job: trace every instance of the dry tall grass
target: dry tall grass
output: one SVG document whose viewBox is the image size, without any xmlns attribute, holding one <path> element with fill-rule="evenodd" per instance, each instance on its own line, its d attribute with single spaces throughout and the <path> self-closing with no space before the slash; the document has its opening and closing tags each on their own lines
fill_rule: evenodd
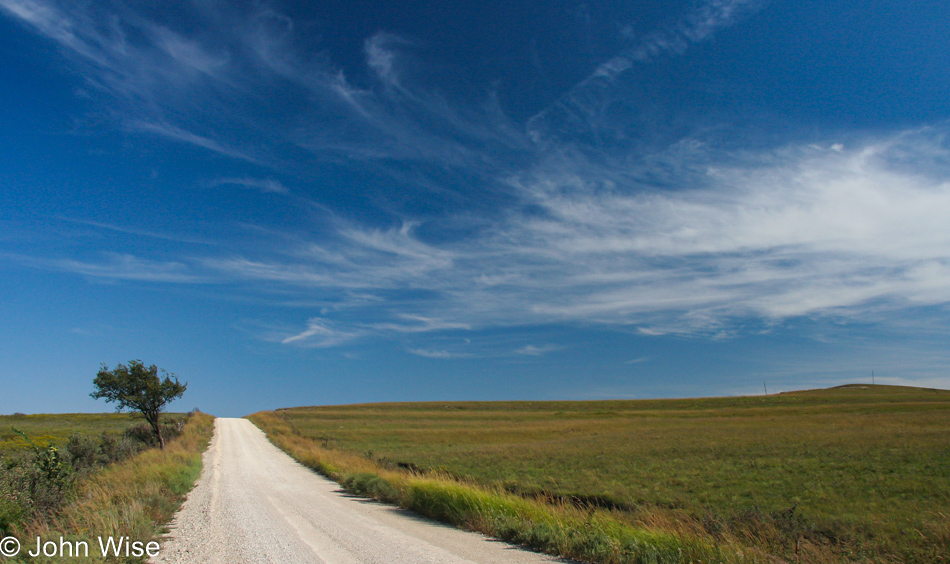
<svg viewBox="0 0 950 564">
<path fill-rule="evenodd" d="M 102 562 L 110 560 L 101 556 L 97 538 L 114 538 L 125 537 L 134 541 L 148 541 L 155 540 L 179 506 L 184 496 L 192 487 L 201 469 L 201 455 L 206 448 L 213 432 L 213 416 L 196 412 L 189 420 L 182 435 L 168 444 L 164 450 L 150 449 L 124 461 L 102 469 L 81 484 L 79 497 L 51 520 L 27 523 L 13 532 L 24 547 L 17 562 L 56 562 L 60 559 L 43 557 L 33 558 L 25 557 L 27 546 L 35 546 L 35 539 L 58 541 L 60 537 L 72 541 L 87 541 L 89 548 L 89 557 L 69 558 L 69 562 Z"/>
</svg>

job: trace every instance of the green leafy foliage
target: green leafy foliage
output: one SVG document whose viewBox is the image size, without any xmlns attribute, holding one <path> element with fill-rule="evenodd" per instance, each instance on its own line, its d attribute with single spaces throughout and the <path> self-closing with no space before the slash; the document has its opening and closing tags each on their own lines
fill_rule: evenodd
<svg viewBox="0 0 950 564">
<path fill-rule="evenodd" d="M 182 396 L 188 385 L 180 383 L 174 374 L 169 374 L 163 370 L 164 378 L 159 377 L 159 368 L 154 365 L 147 367 L 139 360 L 131 360 L 127 365 L 119 364 L 111 371 L 104 363 L 93 382 L 97 390 L 89 395 L 94 398 L 117 403 L 117 411 L 130 410 L 140 413 L 152 429 L 160 447 L 164 449 L 165 441 L 159 416 L 167 404 Z"/>
</svg>

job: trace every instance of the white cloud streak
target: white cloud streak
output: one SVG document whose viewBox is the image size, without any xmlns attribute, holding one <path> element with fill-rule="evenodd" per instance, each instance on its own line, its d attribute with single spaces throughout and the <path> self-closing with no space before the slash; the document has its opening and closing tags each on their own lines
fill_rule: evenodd
<svg viewBox="0 0 950 564">
<path fill-rule="evenodd" d="M 206 149 L 225 156 L 254 163 L 259 162 L 258 159 L 240 150 L 229 147 L 213 139 L 196 134 L 173 125 L 162 123 L 156 123 L 138 120 L 134 120 L 126 123 L 127 129 L 157 135 L 175 141 Z"/>
<path fill-rule="evenodd" d="M 208 187 L 231 186 L 236 186 L 258 190 L 264 193 L 268 193 L 286 195 L 290 193 L 289 189 L 276 179 L 269 178 L 263 179 L 259 178 L 239 177 L 228 177 L 226 178 L 218 178 L 208 183 Z"/>
<path fill-rule="evenodd" d="M 285 337 L 280 342 L 284 344 L 316 348 L 324 348 L 339 345 L 353 340 L 361 336 L 360 332 L 336 329 L 330 321 L 319 318 L 312 318 L 307 321 L 307 328 L 302 332 Z"/>
<path fill-rule="evenodd" d="M 545 145 L 553 143 L 565 127 L 575 135 L 579 130 L 596 130 L 609 125 L 608 108 L 615 99 L 611 92 L 617 78 L 637 65 L 651 62 L 662 56 L 679 55 L 685 52 L 690 45 L 707 40 L 718 30 L 732 25 L 745 14 L 755 11 L 763 3 L 759 0 L 708 0 L 677 24 L 668 29 L 658 30 L 638 39 L 635 45 L 623 51 L 601 64 L 588 76 L 553 103 L 527 121 L 527 131 L 533 141 Z"/>
<path fill-rule="evenodd" d="M 671 29 L 651 33 L 644 38 L 634 47 L 628 49 L 600 65 L 588 79 L 577 85 L 576 90 L 588 87 L 592 81 L 599 79 L 611 79 L 631 68 L 636 64 L 650 61 L 663 54 L 682 54 L 691 43 L 697 43 L 708 39 L 715 31 L 734 24 L 739 17 L 755 9 L 761 2 L 757 0 L 707 0 L 704 4 Z"/>
<path fill-rule="evenodd" d="M 183 262 L 167 261 L 154 261 L 123 253 L 108 253 L 103 261 L 87 261 L 72 259 L 37 258 L 11 254 L 5 255 L 10 259 L 33 267 L 75 274 L 95 279 L 183 284 L 210 283 L 210 279 L 195 272 L 193 268 Z"/>
<path fill-rule="evenodd" d="M 56 217 L 56 219 L 66 222 L 76 224 L 94 227 L 100 229 L 147 238 L 190 244 L 207 245 L 215 245 L 212 241 L 193 237 L 174 234 L 169 234 L 137 229 L 131 229 L 119 226 L 95 221 L 83 220 L 65 217 Z"/>
<path fill-rule="evenodd" d="M 447 359 L 464 357 L 465 355 L 456 354 L 445 350 L 427 349 L 421 349 L 411 348 L 406 350 L 411 354 L 425 358 L 438 359 Z"/>
<path fill-rule="evenodd" d="M 404 314 L 399 314 L 395 317 L 401 322 L 395 323 L 383 323 L 373 324 L 371 327 L 376 330 L 385 331 L 391 331 L 399 333 L 423 333 L 436 331 L 459 330 L 469 330 L 473 327 L 467 323 L 451 322 L 443 320 L 424 317 L 418 315 Z"/>
<path fill-rule="evenodd" d="M 515 350 L 515 354 L 529 356 L 543 356 L 551 352 L 558 351 L 560 347 L 553 345 L 530 345 L 530 344 Z"/>
</svg>

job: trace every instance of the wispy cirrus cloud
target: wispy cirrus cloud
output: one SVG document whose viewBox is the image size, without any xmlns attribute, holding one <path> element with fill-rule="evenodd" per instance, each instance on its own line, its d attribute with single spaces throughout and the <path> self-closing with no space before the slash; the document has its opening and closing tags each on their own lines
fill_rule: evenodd
<svg viewBox="0 0 950 564">
<path fill-rule="evenodd" d="M 202 245 L 214 245 L 215 243 L 211 240 L 193 237 L 185 235 L 165 233 L 147 230 L 130 228 L 101 222 L 64 217 L 56 217 L 54 218 L 69 223 L 78 224 L 114 232 L 142 237 L 175 242 Z"/>
<path fill-rule="evenodd" d="M 468 209 L 396 215 L 389 228 L 325 214 L 297 227 L 270 226 L 253 246 L 166 262 L 116 254 L 100 262 L 44 258 L 38 265 L 100 278 L 178 282 L 209 280 L 267 291 L 278 288 L 297 301 L 328 304 L 318 318 L 304 313 L 303 328 L 273 338 L 291 346 L 332 346 L 373 335 L 409 335 L 550 323 L 592 323 L 636 328 L 641 334 L 685 333 L 727 335 L 746 318 L 769 324 L 800 316 L 849 316 L 950 303 L 950 232 L 944 211 L 950 208 L 945 125 L 885 135 L 816 139 L 765 148 L 726 151 L 691 130 L 656 148 L 604 142 L 606 129 L 635 126 L 604 110 L 624 95 L 614 90 L 634 66 L 682 54 L 759 6 L 746 0 L 708 0 L 673 26 L 644 34 L 524 124 L 514 124 L 491 96 L 481 105 L 461 104 L 412 80 L 412 42 L 384 30 L 364 39 L 365 82 L 352 81 L 317 45 L 299 46 L 297 21 L 259 3 L 226 14 L 213 5 L 197 16 L 229 24 L 176 26 L 174 21 L 160 23 L 130 9 L 42 0 L 0 0 L 4 12 L 60 46 L 126 129 L 201 148 L 229 158 L 304 178 L 324 159 L 349 170 L 383 167 L 403 190 L 472 190 L 459 200 L 468 204 L 501 192 L 504 202 L 479 217 Z M 241 172 L 211 181 L 287 195 L 286 185 L 265 175 Z M 418 355 L 456 354 L 453 348 L 413 347 Z M 538 345 L 524 345 L 520 354 L 543 353 Z"/>
<path fill-rule="evenodd" d="M 804 315 L 861 317 L 873 311 L 950 303 L 950 230 L 941 211 L 950 208 L 950 188 L 942 162 L 949 156 L 939 130 L 925 129 L 841 147 L 834 144 L 787 147 L 728 167 L 713 162 L 699 168 L 703 186 L 673 191 L 633 189 L 609 170 L 600 174 L 584 159 L 573 167 L 539 168 L 509 180 L 522 196 L 526 212 L 510 212 L 505 219 L 462 241 L 426 241 L 411 224 L 392 230 L 368 230 L 355 225 L 340 227 L 331 252 L 326 242 L 313 248 L 288 249 L 284 259 L 244 268 L 233 262 L 208 265 L 231 276 L 265 279 L 297 286 L 301 291 L 358 289 L 375 293 L 394 320 L 370 327 L 374 331 L 456 329 L 540 323 L 591 322 L 639 327 L 641 333 L 728 333 L 739 319 L 754 318 L 769 324 Z M 359 323 L 360 311 L 348 310 L 352 322 Z M 379 316 L 380 304 L 374 304 L 372 316 Z"/>
<path fill-rule="evenodd" d="M 318 318 L 312 318 L 307 321 L 307 328 L 301 332 L 282 338 L 280 343 L 306 347 L 321 348 L 334 346 L 349 342 L 362 336 L 359 331 L 337 329 L 329 320 Z"/>
<path fill-rule="evenodd" d="M 668 28 L 656 30 L 634 40 L 634 44 L 602 63 L 588 76 L 575 85 L 558 99 L 529 119 L 527 123 L 527 132 L 535 143 L 556 146 L 565 134 L 569 139 L 581 134 L 592 134 L 595 139 L 605 134 L 600 129 L 609 130 L 616 126 L 617 117 L 611 111 L 610 106 L 616 102 L 615 82 L 618 77 L 638 65 L 652 62 L 663 56 L 673 56 L 682 54 L 693 44 L 707 40 L 718 30 L 732 25 L 744 16 L 762 7 L 761 0 L 707 0 L 676 24 Z"/>
<path fill-rule="evenodd" d="M 159 23 L 145 11 L 118 5 L 80 5 L 54 0 L 3 0 L 0 5 L 8 14 L 60 46 L 90 87 L 102 95 L 105 108 L 125 130 L 155 135 L 226 156 L 298 174 L 314 161 L 300 160 L 300 149 L 316 160 L 371 161 L 385 169 L 394 161 L 417 161 L 450 168 L 483 182 L 535 158 L 539 131 L 558 121 L 556 108 L 592 104 L 603 95 L 587 92 L 590 82 L 620 72 L 620 61 L 634 62 L 661 52 L 679 53 L 690 43 L 704 40 L 714 30 L 731 24 L 750 4 L 749 0 L 708 1 L 674 27 L 649 34 L 629 50 L 619 54 L 547 110 L 537 115 L 525 127 L 511 121 L 487 89 L 481 105 L 462 104 L 404 77 L 406 68 L 425 64 L 412 58 L 413 41 L 382 30 L 364 40 L 365 69 L 376 81 L 358 87 L 316 43 L 303 48 L 297 23 L 271 6 L 258 5 L 237 9 L 233 6 L 182 7 L 182 11 L 206 26 L 167 17 Z M 432 186 L 432 180 L 423 172 L 402 170 L 407 185 Z M 273 99 L 286 99 L 289 89 L 298 101 L 288 107 L 274 105 Z M 582 128 L 596 125 L 592 112 L 584 110 Z"/>
<path fill-rule="evenodd" d="M 398 333 L 421 333 L 452 330 L 469 330 L 473 327 L 466 323 L 445 321 L 445 320 L 429 318 L 418 315 L 416 315 L 402 313 L 395 316 L 401 322 L 381 323 L 372 325 L 373 330 L 390 331 Z"/>
<path fill-rule="evenodd" d="M 75 274 L 95 279 L 183 284 L 208 283 L 209 278 L 198 273 L 186 263 L 174 261 L 158 261 L 147 259 L 124 253 L 106 253 L 104 260 L 86 260 L 55 258 L 41 258 L 11 254 L 6 255 L 9 259 L 32 267 Z"/>
<path fill-rule="evenodd" d="M 161 112 L 164 103 L 174 100 L 181 101 L 180 97 L 202 84 L 237 84 L 232 80 L 234 68 L 227 48 L 211 47 L 214 39 L 190 37 L 125 6 L 117 5 L 94 5 L 42 0 L 2 0 L 0 7 L 8 14 L 60 46 L 64 54 L 76 63 L 75 69 L 83 75 L 89 86 L 132 104 L 126 105 L 123 111 L 139 110 L 139 116 Z"/>
<path fill-rule="evenodd" d="M 279 343 L 314 348 L 324 348 L 348 343 L 372 336 L 400 336 L 450 330 L 471 330 L 471 326 L 397 313 L 393 317 L 395 322 L 387 323 L 340 323 L 325 317 L 314 317 L 307 320 L 306 327 L 303 331 L 287 334 L 271 330 L 270 334 L 279 336 Z M 434 358 L 455 358 L 469 355 L 463 353 L 441 350 L 411 349 L 412 354 Z"/>
<path fill-rule="evenodd" d="M 208 257 L 200 261 L 204 267 L 234 279 L 253 280 L 284 283 L 302 288 L 330 288 L 348 291 L 382 289 L 394 292 L 443 287 L 440 278 L 451 272 L 455 261 L 455 251 L 422 241 L 412 233 L 415 224 L 405 224 L 389 230 L 370 229 L 332 217 L 329 222 L 336 224 L 335 237 L 325 240 L 310 240 L 296 236 L 279 237 L 278 248 L 268 252 L 266 257 Z M 401 318 L 399 325 L 404 327 L 406 319 L 419 321 L 439 318 L 410 315 Z"/>
<path fill-rule="evenodd" d="M 349 165 L 360 160 L 385 169 L 395 161 L 415 161 L 459 170 L 480 179 L 530 153 L 531 142 L 486 93 L 484 105 L 463 106 L 401 77 L 413 42 L 383 31 L 365 39 L 365 72 L 375 80 L 357 86 L 317 43 L 302 41 L 298 23 L 275 8 L 259 4 L 238 7 L 226 3 L 197 8 L 181 5 L 182 18 L 164 18 L 160 23 L 144 9 L 118 4 L 78 4 L 53 0 L 1 0 L 0 10 L 59 46 L 106 114 L 124 131 L 160 137 L 295 176 L 307 177 L 309 168 L 328 161 Z M 405 186 L 446 191 L 448 186 L 436 186 L 419 171 L 401 168 Z"/>
<path fill-rule="evenodd" d="M 470 355 L 455 353 L 446 350 L 434 349 L 428 349 L 410 348 L 405 350 L 414 355 L 426 358 L 437 359 L 443 359 L 464 358 Z"/>
<path fill-rule="evenodd" d="M 654 31 L 638 41 L 631 47 L 598 66 L 591 76 L 577 85 L 569 96 L 576 96 L 579 91 L 590 86 L 593 81 L 600 79 L 610 79 L 628 70 L 638 63 L 648 62 L 662 55 L 681 54 L 692 44 L 706 40 L 718 30 L 732 25 L 743 16 L 759 8 L 762 4 L 761 0 L 707 0 L 677 24 L 668 29 Z"/>
<path fill-rule="evenodd" d="M 950 288 L 939 282 L 948 265 L 950 233 L 936 211 L 950 204 L 950 190 L 943 167 L 935 171 L 929 164 L 941 161 L 948 154 L 939 130 L 905 132 L 888 139 L 864 142 L 852 148 L 792 147 L 755 157 L 754 161 L 731 167 L 706 166 L 699 188 L 662 192 L 625 193 L 608 179 L 604 185 L 589 181 L 597 175 L 545 171 L 521 184 L 528 198 L 547 212 L 520 224 L 518 239 L 563 263 L 583 262 L 585 269 L 567 276 L 574 287 L 595 289 L 585 297 L 569 292 L 557 303 L 537 303 L 532 307 L 541 314 L 622 318 L 626 315 L 678 310 L 705 325 L 735 314 L 779 318 L 860 307 L 872 301 L 944 303 L 950 298 Z M 916 164 L 894 165 L 897 155 L 912 155 Z"/>
<path fill-rule="evenodd" d="M 533 345 L 529 344 L 514 351 L 515 354 L 529 356 L 542 356 L 560 349 L 560 347 L 553 345 Z"/>
<path fill-rule="evenodd" d="M 289 189 L 278 180 L 271 178 L 230 177 L 229 177 L 215 179 L 207 183 L 208 187 L 231 186 L 237 186 L 247 188 L 255 189 L 265 193 L 269 193 L 286 195 L 290 193 Z"/>
<path fill-rule="evenodd" d="M 259 162 L 259 159 L 239 149 L 233 148 L 211 138 L 203 136 L 170 124 L 152 122 L 141 120 L 133 120 L 124 124 L 128 130 L 142 132 L 155 135 L 178 142 L 184 143 L 209 150 L 222 155 L 254 163 Z"/>
</svg>

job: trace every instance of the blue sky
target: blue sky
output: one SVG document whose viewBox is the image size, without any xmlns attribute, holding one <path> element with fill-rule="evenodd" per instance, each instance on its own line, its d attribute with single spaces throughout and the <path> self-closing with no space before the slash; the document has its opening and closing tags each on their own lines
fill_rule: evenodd
<svg viewBox="0 0 950 564">
<path fill-rule="evenodd" d="M 592 3 L 537 0 L 525 2 L 100 2 L 0 0 L 0 356 L 0 413 L 109 410 L 88 397 L 97 368 L 137 358 L 178 374 L 190 387 L 176 407 L 233 416 L 281 406 L 409 400 L 641 398 L 749 394 L 867 381 L 950 388 L 950 55 L 950 6 L 945 2 L 798 2 L 739 0 Z"/>
</svg>

